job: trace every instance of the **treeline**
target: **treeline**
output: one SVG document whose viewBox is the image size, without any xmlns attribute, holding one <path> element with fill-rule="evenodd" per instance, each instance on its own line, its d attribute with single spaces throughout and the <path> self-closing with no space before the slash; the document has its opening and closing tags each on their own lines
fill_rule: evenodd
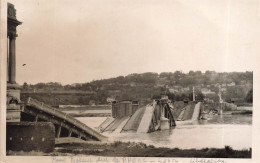
<svg viewBox="0 0 260 163">
<path fill-rule="evenodd" d="M 155 98 L 159 96 L 167 94 L 171 100 L 178 100 L 191 99 L 192 87 L 194 86 L 197 88 L 196 93 L 199 98 L 203 98 L 205 97 L 200 91 L 203 87 L 217 93 L 208 97 L 215 101 L 218 100 L 218 88 L 217 84 L 223 85 L 221 84 L 234 85 L 224 88 L 227 89 L 223 93 L 223 97 L 226 101 L 232 98 L 246 98 L 250 102 L 250 95 L 249 91 L 252 89 L 253 81 L 253 72 L 242 72 L 218 73 L 214 71 L 206 71 L 204 74 L 200 71 L 191 71 L 188 73 L 184 73 L 180 71 L 174 72 L 164 72 L 159 74 L 151 72 L 140 74 L 132 74 L 125 76 L 121 76 L 114 78 L 97 80 L 86 83 L 80 83 L 65 85 L 56 82 L 32 84 L 24 83 L 22 92 L 40 92 L 67 91 L 77 91 L 94 92 L 92 96 L 88 96 L 87 101 L 82 96 L 79 101 L 82 104 L 88 104 L 93 101 L 97 104 L 104 104 L 109 96 L 119 100 L 134 99 L 138 100 L 143 99 Z M 183 91 L 177 92 L 178 93 L 169 91 L 176 86 L 183 88 Z"/>
</svg>

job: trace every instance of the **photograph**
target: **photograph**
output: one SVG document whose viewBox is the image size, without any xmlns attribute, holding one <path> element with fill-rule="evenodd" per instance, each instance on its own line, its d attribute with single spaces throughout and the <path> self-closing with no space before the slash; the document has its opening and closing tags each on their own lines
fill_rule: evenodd
<svg viewBox="0 0 260 163">
<path fill-rule="evenodd" d="M 1 0 L 1 116 L 0 163 L 20 162 L 85 163 L 91 162 L 132 163 L 147 162 L 204 163 L 260 162 L 260 141 L 258 101 L 259 95 L 260 27 L 260 0 L 165 0 L 161 1 L 151 0 Z"/>
</svg>

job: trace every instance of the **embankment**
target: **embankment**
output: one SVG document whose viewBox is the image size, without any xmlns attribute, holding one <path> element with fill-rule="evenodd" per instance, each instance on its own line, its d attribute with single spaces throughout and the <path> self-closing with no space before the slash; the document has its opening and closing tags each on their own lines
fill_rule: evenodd
<svg viewBox="0 0 260 163">
<path fill-rule="evenodd" d="M 157 148 L 151 145 L 147 145 L 143 143 L 136 143 L 130 142 L 126 143 L 117 141 L 117 142 L 105 144 L 95 143 L 82 144 L 77 143 L 71 144 L 63 144 L 58 146 L 53 153 L 46 154 L 51 156 L 82 155 L 93 155 L 97 156 L 120 157 L 189 157 L 210 158 L 251 158 L 251 149 L 235 150 L 228 146 L 225 146 L 225 148 L 218 149 L 216 148 L 190 149 L 168 148 Z"/>
</svg>

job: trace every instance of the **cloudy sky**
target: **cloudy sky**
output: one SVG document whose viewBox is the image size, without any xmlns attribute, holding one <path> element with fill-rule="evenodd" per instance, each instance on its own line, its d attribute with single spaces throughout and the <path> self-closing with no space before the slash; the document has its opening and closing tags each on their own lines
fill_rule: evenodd
<svg viewBox="0 0 260 163">
<path fill-rule="evenodd" d="M 226 71 L 252 71 L 256 68 L 260 50 L 259 43 L 259 5 L 256 0 L 182 0 L 81 0 L 9 0 L 17 10 L 17 19 L 24 23 L 17 28 L 18 34 L 16 47 L 17 59 L 17 83 L 59 82 L 63 84 L 88 82 L 93 80 L 102 79 L 135 73 L 152 72 L 172 72 L 178 70 L 185 72 L 192 70 L 213 70 L 221 72 Z"/>
</svg>

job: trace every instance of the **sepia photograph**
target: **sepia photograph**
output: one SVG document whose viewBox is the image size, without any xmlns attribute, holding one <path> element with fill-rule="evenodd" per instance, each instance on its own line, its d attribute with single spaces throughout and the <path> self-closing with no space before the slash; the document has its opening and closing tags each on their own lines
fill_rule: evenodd
<svg viewBox="0 0 260 163">
<path fill-rule="evenodd" d="M 253 162 L 260 161 L 259 145 L 260 141 L 258 101 L 259 82 L 260 22 L 260 4 L 258 0 L 165 0 L 161 1 L 151 0 L 13 0 L 3 0 L 1 4 L 1 115 L 1 136 L 0 163 L 21 162 L 84 163 L 92 162 L 131 163 L 147 162 L 204 163 Z"/>
</svg>

